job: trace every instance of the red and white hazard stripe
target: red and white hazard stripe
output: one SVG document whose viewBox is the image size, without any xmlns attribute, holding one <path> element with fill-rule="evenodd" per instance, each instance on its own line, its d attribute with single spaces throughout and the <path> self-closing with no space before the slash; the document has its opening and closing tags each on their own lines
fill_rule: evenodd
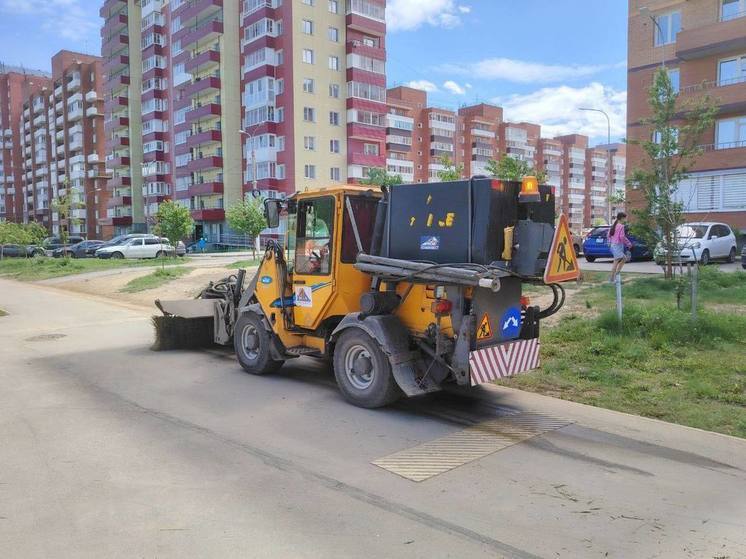
<svg viewBox="0 0 746 559">
<path fill-rule="evenodd" d="M 539 353 L 540 346 L 539 338 L 527 340 L 518 340 L 504 343 L 470 352 L 469 359 L 472 387 L 497 379 L 511 376 L 537 368 L 540 364 Z"/>
</svg>

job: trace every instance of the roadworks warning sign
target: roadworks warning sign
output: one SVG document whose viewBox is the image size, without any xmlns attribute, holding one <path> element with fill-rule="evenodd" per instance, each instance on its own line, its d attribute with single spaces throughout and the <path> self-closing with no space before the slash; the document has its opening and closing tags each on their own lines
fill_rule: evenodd
<svg viewBox="0 0 746 559">
<path fill-rule="evenodd" d="M 578 279 L 580 272 L 579 264 L 573 246 L 571 234 L 569 229 L 567 217 L 562 214 L 557 225 L 550 250 L 547 264 L 544 275 L 544 282 L 548 284 L 574 280 Z"/>
<path fill-rule="evenodd" d="M 492 332 L 488 315 L 485 312 L 477 330 L 477 340 L 483 340 L 488 339 L 492 337 Z"/>
<path fill-rule="evenodd" d="M 296 286 L 294 290 L 295 300 L 295 305 L 299 307 L 313 307 L 312 298 L 313 296 L 311 287 L 305 286 Z"/>
</svg>

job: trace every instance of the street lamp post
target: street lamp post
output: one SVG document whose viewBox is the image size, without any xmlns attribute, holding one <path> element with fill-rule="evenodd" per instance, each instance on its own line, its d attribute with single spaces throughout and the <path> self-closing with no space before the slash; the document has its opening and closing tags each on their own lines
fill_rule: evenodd
<svg viewBox="0 0 746 559">
<path fill-rule="evenodd" d="M 612 209 L 612 174 L 611 151 L 610 119 L 608 113 L 604 110 L 592 108 L 580 108 L 579 110 L 584 111 L 597 112 L 602 114 L 606 117 L 607 123 L 607 143 L 606 147 L 607 153 L 607 198 L 608 206 L 607 211 L 608 223 L 611 224 L 613 220 Z"/>
<path fill-rule="evenodd" d="M 258 125 L 254 125 L 252 128 L 247 130 L 241 129 L 239 131 L 240 134 L 248 137 L 251 144 L 251 155 L 252 177 L 252 185 L 253 195 L 257 195 L 256 194 L 258 190 L 256 157 L 255 150 L 254 140 L 254 136 L 253 132 Z"/>
<path fill-rule="evenodd" d="M 642 6 L 644 7 L 640 7 L 639 11 L 641 15 L 649 18 L 655 26 L 660 34 L 661 40 L 665 41 L 664 33 L 660 25 L 657 20 L 648 7 Z M 661 68 L 666 69 L 665 58 L 665 42 L 662 42 L 660 46 L 661 46 Z"/>
</svg>

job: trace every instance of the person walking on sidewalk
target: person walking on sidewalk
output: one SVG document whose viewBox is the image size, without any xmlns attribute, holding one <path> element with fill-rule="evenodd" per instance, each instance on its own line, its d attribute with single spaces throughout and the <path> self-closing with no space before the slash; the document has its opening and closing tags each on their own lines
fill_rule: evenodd
<svg viewBox="0 0 746 559">
<path fill-rule="evenodd" d="M 612 266 L 611 275 L 609 279 L 610 283 L 614 283 L 618 274 L 620 273 L 627 260 L 626 250 L 631 249 L 632 245 L 631 241 L 627 238 L 624 225 L 627 215 L 623 212 L 619 212 L 609 231 L 608 236 L 611 252 L 614 260 Z"/>
</svg>

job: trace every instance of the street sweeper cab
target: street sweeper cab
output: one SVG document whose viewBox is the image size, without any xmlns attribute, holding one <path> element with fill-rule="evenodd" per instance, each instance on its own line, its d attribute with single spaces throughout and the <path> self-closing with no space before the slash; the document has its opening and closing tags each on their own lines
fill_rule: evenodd
<svg viewBox="0 0 746 559">
<path fill-rule="evenodd" d="M 164 316 L 155 318 L 158 347 L 193 347 L 207 343 L 232 344 L 242 368 L 258 375 L 276 372 L 286 360 L 306 356 L 331 358 L 338 387 L 347 400 L 362 407 L 380 407 L 404 395 L 411 396 L 439 390 L 446 382 L 473 386 L 539 367 L 539 321 L 557 311 L 563 304 L 565 294 L 558 282 L 578 278 L 579 270 L 564 217 L 555 228 L 554 192 L 529 176 L 520 183 L 483 178 L 437 183 L 398 185 L 385 189 L 347 185 L 299 192 L 286 200 L 268 199 L 264 206 L 269 227 L 286 231 L 283 241 L 269 241 L 257 272 L 245 287 L 245 271 L 210 286 L 194 301 L 156 301 Z M 521 289 L 527 283 L 543 284 L 552 292 L 553 302 L 544 309 L 532 305 Z"/>
</svg>

